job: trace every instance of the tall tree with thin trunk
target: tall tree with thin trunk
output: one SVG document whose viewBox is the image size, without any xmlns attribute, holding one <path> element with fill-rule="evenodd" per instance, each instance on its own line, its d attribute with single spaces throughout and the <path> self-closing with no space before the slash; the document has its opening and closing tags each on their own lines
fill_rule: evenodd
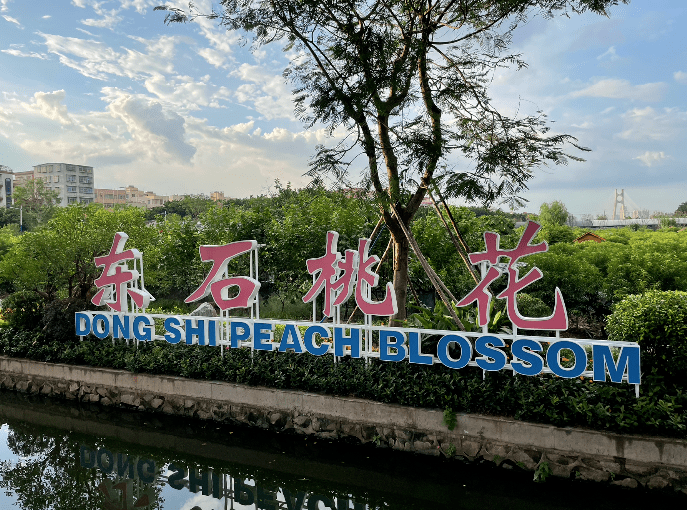
<svg viewBox="0 0 687 510">
<path fill-rule="evenodd" d="M 332 136 L 331 146 L 320 146 L 312 159 L 309 174 L 316 180 L 331 178 L 344 183 L 359 171 L 357 156 L 362 155 L 366 163 L 364 178 L 373 189 L 394 242 L 394 284 L 399 310 L 395 320 L 404 320 L 407 291 L 409 246 L 399 222 L 408 226 L 421 205 L 429 185 L 442 173 L 442 184 L 449 195 L 487 203 L 497 200 L 517 200 L 535 168 L 543 164 L 560 164 L 578 158 L 565 153 L 566 144 L 581 149 L 573 137 L 563 134 L 550 134 L 542 111 L 533 115 L 509 117 L 491 105 L 488 89 L 494 71 L 501 67 L 525 67 L 524 60 L 508 51 L 514 31 L 536 14 L 548 17 L 590 11 L 605 15 L 608 7 L 627 0 L 223 0 L 219 11 L 206 14 L 164 6 L 154 8 L 168 11 L 166 23 L 191 21 L 200 15 L 216 19 L 230 30 L 252 36 L 254 48 L 280 40 L 291 59 L 283 74 L 294 86 L 295 112 L 308 126 L 325 125 Z M 455 160 L 457 155 L 470 164 L 446 172 L 439 169 Z M 392 203 L 399 215 L 392 213 Z"/>
</svg>

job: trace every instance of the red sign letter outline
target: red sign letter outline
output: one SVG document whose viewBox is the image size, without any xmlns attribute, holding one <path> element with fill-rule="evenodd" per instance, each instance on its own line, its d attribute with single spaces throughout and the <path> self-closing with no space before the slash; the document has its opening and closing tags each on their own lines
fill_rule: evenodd
<svg viewBox="0 0 687 510">
<path fill-rule="evenodd" d="M 356 291 L 356 303 L 363 313 L 367 315 L 392 316 L 397 312 L 396 296 L 392 284 L 388 283 L 386 287 L 386 295 L 384 300 L 380 302 L 373 302 L 369 296 L 371 288 L 377 285 L 379 276 L 370 269 L 380 260 L 377 256 L 368 256 L 370 239 L 360 239 L 358 251 L 346 250 L 344 259 L 337 250 L 339 233 L 330 230 L 327 234 L 326 254 L 321 258 L 308 259 L 306 263 L 309 273 L 316 276 L 312 287 L 302 299 L 306 304 L 314 299 L 324 290 L 325 294 L 324 315 L 332 317 L 334 308 L 346 302 L 353 292 L 353 288 L 357 280 Z"/>
<path fill-rule="evenodd" d="M 541 227 L 538 223 L 529 221 L 517 247 L 511 250 L 500 250 L 499 245 L 500 236 L 492 232 L 484 232 L 486 251 L 473 253 L 469 255 L 471 263 L 476 264 L 485 261 L 490 266 L 483 280 L 464 298 L 456 305 L 462 307 L 477 301 L 478 305 L 480 326 L 486 326 L 489 321 L 489 304 L 492 296 L 487 292 L 486 287 L 503 274 L 508 274 L 508 286 L 495 298 L 500 299 L 506 299 L 507 313 L 510 320 L 518 329 L 566 330 L 568 326 L 567 312 L 560 289 L 556 286 L 555 293 L 555 306 L 552 316 L 541 318 L 530 318 L 522 316 L 519 312 L 517 306 L 517 293 L 532 283 L 542 278 L 543 274 L 538 268 L 534 267 L 522 278 L 518 280 L 518 266 L 523 265 L 517 261 L 524 256 L 548 251 L 548 244 L 544 242 L 534 245 L 529 244 Z M 501 256 L 510 257 L 510 263 L 498 263 Z"/>
<path fill-rule="evenodd" d="M 260 282 L 253 278 L 241 276 L 225 278 L 228 262 L 241 254 L 249 253 L 258 247 L 258 243 L 252 240 L 235 242 L 220 246 L 208 245 L 200 246 L 199 251 L 203 262 L 213 261 L 213 265 L 205 280 L 198 289 L 185 299 L 186 304 L 199 300 L 211 293 L 214 300 L 221 311 L 236 308 L 247 308 L 251 305 L 261 286 Z M 232 286 L 239 286 L 239 294 L 233 298 L 228 298 L 228 288 Z"/>
<path fill-rule="evenodd" d="M 108 255 L 94 258 L 94 262 L 97 267 L 104 267 L 101 276 L 93 282 L 99 289 L 92 299 L 92 303 L 98 306 L 106 305 L 113 311 L 127 313 L 128 309 L 127 294 L 138 308 L 145 309 L 154 299 L 152 295 L 145 290 L 143 283 L 142 254 L 136 249 L 123 250 L 129 235 L 122 232 L 116 232 L 112 246 Z M 127 269 L 127 260 L 139 260 L 141 271 Z M 140 280 L 140 289 L 136 286 Z"/>
</svg>

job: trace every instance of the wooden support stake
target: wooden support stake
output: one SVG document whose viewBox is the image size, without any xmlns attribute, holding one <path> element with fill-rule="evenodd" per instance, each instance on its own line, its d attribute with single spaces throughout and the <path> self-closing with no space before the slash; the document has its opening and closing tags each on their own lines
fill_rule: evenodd
<svg viewBox="0 0 687 510">
<path fill-rule="evenodd" d="M 454 321 L 461 331 L 465 331 L 466 329 L 456 314 L 450 301 L 447 295 L 457 304 L 458 301 L 452 294 L 427 262 L 422 253 L 413 235 L 405 225 L 394 205 L 390 203 L 390 206 L 398 221 L 398 222 L 423 268 L 433 284 L 436 290 L 452 317 Z"/>
</svg>

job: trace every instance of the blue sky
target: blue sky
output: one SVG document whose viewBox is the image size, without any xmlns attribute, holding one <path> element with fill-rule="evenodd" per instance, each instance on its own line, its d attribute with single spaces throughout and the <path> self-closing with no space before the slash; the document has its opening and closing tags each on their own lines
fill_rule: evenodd
<svg viewBox="0 0 687 510">
<path fill-rule="evenodd" d="M 293 117 L 290 86 L 280 77 L 288 58 L 276 44 L 253 53 L 238 44 L 238 38 L 209 19 L 184 25 L 164 26 L 164 12 L 152 11 L 162 0 L 66 0 L 36 3 L 23 0 L 0 0 L 0 162 L 20 172 L 43 162 L 68 162 L 95 166 L 96 187 L 136 186 L 161 193 L 207 193 L 218 190 L 233 198 L 267 192 L 275 179 L 300 185 L 306 182 L 302 175 L 317 144 L 328 142 L 324 129 L 307 129 Z M 628 207 L 670 212 L 687 199 L 687 35 L 687 4 L 682 0 L 633 0 L 630 4 L 613 8 L 608 18 L 589 14 L 549 20 L 535 18 L 517 32 L 512 48 L 530 64 L 524 71 L 500 70 L 492 77 L 493 102 L 506 112 L 547 112 L 555 132 L 572 134 L 594 151 L 585 155 L 587 162 L 538 170 L 525 196 L 530 202 L 526 209 L 533 212 L 545 201 L 562 200 L 575 215 L 610 212 L 615 188 L 625 188 Z M 194 1 L 201 12 L 209 12 L 213 4 L 207 0 Z M 185 7 L 188 2 L 175 0 L 166 4 Z"/>
</svg>

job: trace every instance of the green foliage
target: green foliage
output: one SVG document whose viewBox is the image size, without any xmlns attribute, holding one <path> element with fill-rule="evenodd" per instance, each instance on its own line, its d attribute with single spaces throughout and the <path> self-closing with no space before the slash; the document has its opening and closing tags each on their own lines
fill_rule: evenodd
<svg viewBox="0 0 687 510">
<path fill-rule="evenodd" d="M 24 234 L 10 249 L 0 262 L 0 282 L 11 283 L 15 289 L 38 294 L 47 302 L 57 299 L 75 298 L 86 299 L 92 295 L 94 280 L 102 270 L 96 268 L 93 258 L 108 253 L 116 232 L 123 231 L 130 235 L 129 244 L 144 252 L 153 239 L 154 230 L 145 226 L 143 214 L 138 208 L 122 209 L 112 212 L 92 204 L 88 206 L 76 205 L 56 209 L 53 217 L 44 228 Z"/>
<path fill-rule="evenodd" d="M 541 483 L 545 482 L 548 477 L 553 473 L 550 467 L 548 462 L 542 460 L 537 466 L 534 473 L 534 482 Z"/>
<path fill-rule="evenodd" d="M 540 299 L 525 293 L 517 293 L 517 307 L 522 316 L 535 318 L 540 317 L 549 317 L 553 312 L 552 308 L 547 305 Z"/>
<path fill-rule="evenodd" d="M 189 195 L 180 200 L 167 201 L 164 205 L 147 210 L 145 214 L 147 220 L 154 220 L 159 216 L 176 215 L 182 218 L 187 218 L 190 220 L 196 220 L 204 213 L 211 209 L 216 203 L 207 197 L 200 195 Z"/>
<path fill-rule="evenodd" d="M 660 377 L 643 377 L 640 399 L 635 398 L 634 387 L 627 384 L 595 383 L 588 380 L 514 376 L 510 373 L 489 373 L 484 380 L 480 369 L 452 370 L 440 365 L 420 366 L 407 363 L 390 363 L 342 358 L 335 365 L 331 355 L 319 357 L 303 354 L 272 352 L 255 352 L 252 357 L 250 349 L 227 349 L 221 357 L 218 349 L 201 346 L 173 345 L 160 341 L 128 345 L 123 341 L 99 340 L 89 336 L 82 342 L 75 338 L 58 341 L 47 336 L 47 332 L 2 328 L 0 332 L 0 354 L 43 361 L 126 369 L 130 371 L 150 373 L 357 397 L 409 406 L 513 417 L 520 420 L 553 424 L 557 426 L 575 426 L 626 433 L 684 437 L 687 430 L 687 393 L 684 386 L 669 385 Z"/>
<path fill-rule="evenodd" d="M 567 224 L 569 215 L 567 209 L 563 203 L 559 201 L 554 201 L 550 203 L 544 203 L 540 206 L 539 221 L 542 225 L 547 227 L 552 226 L 563 226 Z"/>
<path fill-rule="evenodd" d="M 687 201 L 682 203 L 677 207 L 677 208 L 675 212 L 675 216 L 687 216 Z"/>
<path fill-rule="evenodd" d="M 650 291 L 642 295 L 629 295 L 615 306 L 613 313 L 608 319 L 607 327 L 609 334 L 609 339 L 617 341 L 638 341 L 642 349 L 642 369 L 645 374 L 654 372 L 671 380 L 684 380 L 687 369 L 687 292 L 673 291 Z"/>
<path fill-rule="evenodd" d="M 16 292 L 3 300 L 2 305 L 2 315 L 9 327 L 24 330 L 34 330 L 38 325 L 42 315 L 42 302 L 35 294 L 27 292 Z"/>
<path fill-rule="evenodd" d="M 522 260 L 530 267 L 536 266 L 542 270 L 544 277 L 527 288 L 527 293 L 544 301 L 548 306 L 553 307 L 555 286 L 561 289 L 569 312 L 601 318 L 611 313 L 612 306 L 629 294 L 640 294 L 650 290 L 687 290 L 687 232 L 676 232 L 619 229 L 598 233 L 608 241 L 600 243 L 587 242 L 571 244 L 563 243 L 553 244 L 547 253 L 533 255 Z"/>
<path fill-rule="evenodd" d="M 454 430 L 457 424 L 457 417 L 455 412 L 451 408 L 446 408 L 443 413 L 443 423 L 450 431 Z"/>
<path fill-rule="evenodd" d="M 46 182 L 41 178 L 29 179 L 24 185 L 15 186 L 13 194 L 13 199 L 15 208 L 23 207 L 23 210 L 33 215 L 39 224 L 43 224 L 51 218 L 54 212 L 56 207 L 61 201 L 58 190 L 54 190 L 46 186 Z"/>
<path fill-rule="evenodd" d="M 424 329 L 432 329 L 448 331 L 455 331 L 459 329 L 451 316 L 442 301 L 438 300 L 433 310 L 426 308 L 417 313 L 412 314 L 407 323 L 412 324 Z M 506 325 L 510 324 L 503 310 L 495 311 L 495 307 L 496 301 L 492 299 L 489 306 L 489 321 L 487 325 L 489 333 L 511 333 L 510 328 Z M 465 331 L 471 332 L 480 331 L 479 319 L 476 307 L 457 307 L 452 304 L 454 312 L 465 328 Z"/>
</svg>

